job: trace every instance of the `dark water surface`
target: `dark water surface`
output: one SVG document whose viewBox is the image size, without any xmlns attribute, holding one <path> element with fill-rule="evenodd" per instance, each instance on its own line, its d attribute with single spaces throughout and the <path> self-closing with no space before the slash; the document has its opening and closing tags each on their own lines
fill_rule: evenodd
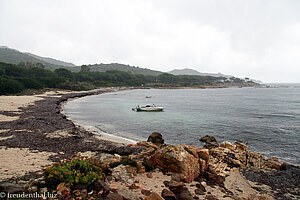
<svg viewBox="0 0 300 200">
<path fill-rule="evenodd" d="M 235 88 L 213 89 L 155 89 L 135 90 L 123 92 L 111 93 L 81 98 L 70 102 L 64 107 L 64 111 L 69 118 L 82 125 L 87 125 L 96 127 L 103 132 L 116 135 L 135 140 L 146 140 L 150 133 L 156 131 L 162 133 L 166 143 L 175 144 L 203 145 L 199 140 L 200 137 L 208 134 L 216 137 L 219 142 L 224 141 L 233 141 L 240 140 L 248 143 L 251 149 L 264 154 L 268 157 L 275 156 L 279 157 L 288 162 L 296 164 L 300 164 L 300 84 L 286 84 L 280 85 L 276 88 Z M 154 104 L 164 106 L 165 112 L 134 112 L 130 109 L 138 105 L 144 105 L 147 104 Z M 147 96 L 152 96 L 152 98 L 144 98 Z"/>
</svg>

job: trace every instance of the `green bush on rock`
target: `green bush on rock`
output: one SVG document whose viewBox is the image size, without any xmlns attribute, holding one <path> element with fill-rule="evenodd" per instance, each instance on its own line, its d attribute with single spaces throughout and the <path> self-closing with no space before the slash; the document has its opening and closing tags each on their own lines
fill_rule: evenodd
<svg viewBox="0 0 300 200">
<path fill-rule="evenodd" d="M 57 185 L 63 182 L 67 184 L 72 188 L 76 185 L 84 185 L 88 188 L 93 188 L 98 180 L 102 180 L 105 178 L 104 169 L 100 161 L 92 158 L 87 159 L 83 157 L 75 157 L 70 160 L 65 161 L 57 164 L 57 163 L 52 165 L 48 167 L 44 170 L 44 174 L 46 181 L 46 185 L 50 188 L 56 189 Z"/>
</svg>

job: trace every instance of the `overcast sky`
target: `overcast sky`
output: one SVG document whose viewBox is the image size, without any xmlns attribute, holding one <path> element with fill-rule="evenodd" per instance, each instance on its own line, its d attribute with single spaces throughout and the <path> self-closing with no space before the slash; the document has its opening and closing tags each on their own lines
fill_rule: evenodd
<svg viewBox="0 0 300 200">
<path fill-rule="evenodd" d="M 249 77 L 267 82 L 300 82 L 300 0 L 172 0 L 84 0 L 80 1 L 70 0 L 0 0 L 0 45 L 9 47 L 43 56 L 55 58 L 60 60 L 72 62 L 76 65 L 102 63 L 122 63 L 163 71 L 167 71 L 177 68 L 191 68 L 203 72 L 219 72 L 240 77 Z"/>
</svg>

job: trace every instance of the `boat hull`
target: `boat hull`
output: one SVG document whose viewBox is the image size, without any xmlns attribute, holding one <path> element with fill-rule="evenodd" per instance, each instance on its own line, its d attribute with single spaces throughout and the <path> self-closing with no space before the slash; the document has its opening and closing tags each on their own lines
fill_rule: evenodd
<svg viewBox="0 0 300 200">
<path fill-rule="evenodd" d="M 162 111 L 165 109 L 162 107 L 143 107 L 139 108 L 136 108 L 137 113 L 138 112 L 140 111 L 153 112 L 158 111 Z"/>
</svg>

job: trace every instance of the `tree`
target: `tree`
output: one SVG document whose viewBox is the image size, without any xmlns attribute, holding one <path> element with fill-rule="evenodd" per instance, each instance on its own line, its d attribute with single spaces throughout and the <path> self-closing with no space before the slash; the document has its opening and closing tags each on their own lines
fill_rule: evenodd
<svg viewBox="0 0 300 200">
<path fill-rule="evenodd" d="M 20 92 L 24 90 L 24 88 L 22 84 L 18 81 L 12 79 L 2 78 L 0 76 L 0 92 L 1 96 L 3 94 L 15 94 Z"/>
<path fill-rule="evenodd" d="M 71 71 L 68 70 L 63 68 L 58 68 L 60 69 L 55 69 L 54 72 L 56 74 L 60 77 L 66 78 L 70 80 L 74 79 L 73 78 L 73 75 Z"/>
</svg>

